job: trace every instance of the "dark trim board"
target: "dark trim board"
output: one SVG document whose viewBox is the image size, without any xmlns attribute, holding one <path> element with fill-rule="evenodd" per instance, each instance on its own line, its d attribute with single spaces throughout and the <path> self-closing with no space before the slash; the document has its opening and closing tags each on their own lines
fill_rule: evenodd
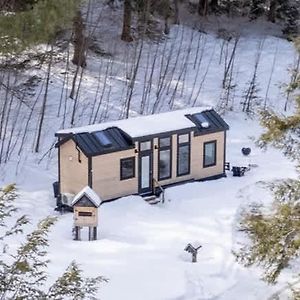
<svg viewBox="0 0 300 300">
<path fill-rule="evenodd" d="M 93 185 L 93 177 L 92 162 L 92 157 L 88 157 L 88 185 L 91 189 Z"/>
<path fill-rule="evenodd" d="M 143 142 L 143 141 L 152 139 L 157 138 L 162 138 L 166 137 L 171 136 L 174 134 L 182 134 L 189 133 L 196 130 L 196 126 L 194 127 L 193 127 L 182 129 L 165 132 L 159 133 L 154 134 L 141 137 L 132 138 L 134 142 Z"/>
<path fill-rule="evenodd" d="M 196 179 L 189 179 L 181 181 L 180 181 L 166 185 L 162 185 L 163 188 L 167 188 L 181 185 L 182 184 L 196 182 L 202 182 L 219 179 L 226 177 L 227 177 L 226 173 L 222 173 L 220 174 L 211 176 L 200 179 L 194 180 Z M 137 193 L 132 194 L 114 198 L 106 200 L 101 203 L 101 205 L 107 203 L 112 202 L 119 199 L 123 197 L 126 197 L 131 195 L 136 196 L 147 196 L 155 194 L 155 195 L 159 195 L 158 191 L 161 191 L 157 187 L 154 189 L 158 190 L 153 193 L 147 193 L 143 194 Z"/>
<path fill-rule="evenodd" d="M 226 143 L 227 135 L 225 130 L 224 132 L 224 147 L 223 152 L 224 150 L 223 155 L 224 155 L 223 158 L 223 171 L 225 174 L 225 170 L 226 156 Z"/>
</svg>

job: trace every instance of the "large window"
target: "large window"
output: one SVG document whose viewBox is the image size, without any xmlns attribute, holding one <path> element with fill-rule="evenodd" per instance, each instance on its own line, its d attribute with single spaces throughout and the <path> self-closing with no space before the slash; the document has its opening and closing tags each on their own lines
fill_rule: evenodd
<svg viewBox="0 0 300 300">
<path fill-rule="evenodd" d="M 181 134 L 183 135 L 178 135 L 178 139 L 177 158 L 177 176 L 181 176 L 186 175 L 190 173 L 190 135 L 188 134 Z"/>
<path fill-rule="evenodd" d="M 159 157 L 158 176 L 159 180 L 163 180 L 166 179 L 171 178 L 171 137 L 166 137 L 168 138 L 160 138 L 159 141 Z"/>
<path fill-rule="evenodd" d="M 129 179 L 135 177 L 135 157 L 131 157 L 129 158 L 121 159 L 120 164 L 120 179 L 122 180 Z"/>
<path fill-rule="evenodd" d="M 203 167 L 210 167 L 216 165 L 216 141 L 212 141 L 204 143 L 204 152 Z"/>
</svg>

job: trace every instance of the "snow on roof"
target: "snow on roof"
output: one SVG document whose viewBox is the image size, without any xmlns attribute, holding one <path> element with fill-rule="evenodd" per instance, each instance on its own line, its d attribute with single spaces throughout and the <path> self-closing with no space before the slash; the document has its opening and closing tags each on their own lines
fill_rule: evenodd
<svg viewBox="0 0 300 300">
<path fill-rule="evenodd" d="M 99 207 L 101 203 L 102 202 L 100 198 L 95 192 L 95 191 L 88 186 L 87 186 L 81 190 L 74 198 L 72 202 L 72 206 L 73 206 L 80 200 L 83 195 L 86 195 L 92 202 L 96 207 Z"/>
<path fill-rule="evenodd" d="M 74 133 L 72 134 L 87 132 L 93 132 L 97 131 L 104 130 L 110 127 L 117 127 L 124 131 L 130 136 L 134 138 L 156 134 L 164 132 L 174 131 L 188 128 L 195 127 L 194 123 L 185 116 L 188 114 L 199 113 L 213 108 L 209 107 L 195 107 L 186 109 L 144 116 L 140 116 L 136 117 L 103 123 L 74 128 L 59 130 L 56 134 L 61 134 Z"/>
</svg>

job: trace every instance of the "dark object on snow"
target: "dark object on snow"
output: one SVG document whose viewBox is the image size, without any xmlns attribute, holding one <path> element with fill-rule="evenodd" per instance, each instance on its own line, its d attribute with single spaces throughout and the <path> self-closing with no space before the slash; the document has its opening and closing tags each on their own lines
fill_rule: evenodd
<svg viewBox="0 0 300 300">
<path fill-rule="evenodd" d="M 238 177 L 244 176 L 244 174 L 245 172 L 250 170 L 250 168 L 248 167 L 243 167 L 233 166 L 232 168 L 233 176 Z"/>
<path fill-rule="evenodd" d="M 196 248 L 189 243 L 185 248 L 184 250 L 192 254 L 192 262 L 197 262 L 197 256 L 198 250 L 202 247 L 201 245 Z"/>
<path fill-rule="evenodd" d="M 243 155 L 248 156 L 251 152 L 251 148 L 247 147 L 248 148 L 243 147 L 241 150 Z"/>
<path fill-rule="evenodd" d="M 225 162 L 225 170 L 228 170 L 229 172 L 230 168 L 230 162 Z"/>
<path fill-rule="evenodd" d="M 57 181 L 53 183 L 53 190 L 54 196 L 56 199 L 59 195 L 59 185 L 58 181 Z"/>
</svg>

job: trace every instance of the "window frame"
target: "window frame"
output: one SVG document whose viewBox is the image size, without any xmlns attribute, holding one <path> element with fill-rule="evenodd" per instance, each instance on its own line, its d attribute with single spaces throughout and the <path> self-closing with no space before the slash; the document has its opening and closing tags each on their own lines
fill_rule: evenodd
<svg viewBox="0 0 300 300">
<path fill-rule="evenodd" d="M 134 156 L 130 157 L 128 157 L 120 159 L 120 181 L 126 180 L 130 179 L 135 178 L 136 170 L 135 171 L 136 167 L 136 157 Z M 123 162 L 127 162 L 125 161 L 132 161 L 133 163 L 133 174 L 129 176 L 125 176 L 124 178 L 122 171 L 122 166 Z"/>
<path fill-rule="evenodd" d="M 178 134 L 177 137 L 177 168 L 176 173 L 177 177 L 185 176 L 190 174 L 191 172 L 191 133 L 189 132 L 190 133 Z M 182 146 L 188 146 L 188 168 L 187 172 L 181 173 L 179 173 L 179 151 L 180 147 L 184 147 Z M 188 141 L 186 142 L 179 142 L 180 138 L 181 135 L 188 135 Z"/>
<path fill-rule="evenodd" d="M 203 168 L 207 168 L 209 167 L 216 166 L 217 162 L 217 140 L 212 140 L 210 141 L 204 142 L 203 145 Z M 206 164 L 205 159 L 206 158 L 205 151 L 206 145 L 208 145 L 209 144 L 214 144 L 214 162 L 209 164 Z"/>
<path fill-rule="evenodd" d="M 172 178 L 172 136 L 163 136 L 158 138 L 158 164 L 158 181 L 161 181 L 166 180 Z M 167 151 L 165 150 L 169 150 L 170 155 L 169 159 L 169 163 L 170 167 L 169 174 L 167 177 L 161 177 L 160 166 L 160 159 L 161 151 Z M 170 142 L 168 146 L 161 146 L 161 141 L 162 139 L 166 139 L 168 138 Z"/>
</svg>

